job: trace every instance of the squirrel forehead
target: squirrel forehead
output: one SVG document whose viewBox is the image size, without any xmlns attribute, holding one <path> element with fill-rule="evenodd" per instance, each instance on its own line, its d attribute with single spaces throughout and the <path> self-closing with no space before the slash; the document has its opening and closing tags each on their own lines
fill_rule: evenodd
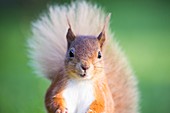
<svg viewBox="0 0 170 113">
<path fill-rule="evenodd" d="M 71 44 L 73 44 L 72 47 L 74 47 L 76 51 L 77 56 L 79 57 L 81 57 L 79 56 L 86 57 L 84 56 L 89 57 L 93 56 L 94 52 L 95 54 L 97 50 L 98 52 L 99 47 L 99 43 L 96 37 L 92 36 L 77 36 L 73 43 Z"/>
<path fill-rule="evenodd" d="M 80 36 L 76 37 L 75 41 L 73 43 L 74 48 L 78 50 L 78 49 L 82 50 L 83 49 L 90 51 L 93 51 L 98 50 L 99 46 L 99 44 L 97 38 L 93 36 Z"/>
</svg>

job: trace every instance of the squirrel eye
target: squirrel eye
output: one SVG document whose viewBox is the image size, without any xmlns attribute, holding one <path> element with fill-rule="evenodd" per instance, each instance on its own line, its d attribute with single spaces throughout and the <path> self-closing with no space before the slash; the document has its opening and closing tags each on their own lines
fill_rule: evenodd
<svg viewBox="0 0 170 113">
<path fill-rule="evenodd" d="M 101 57 L 101 52 L 99 50 L 98 55 L 99 60 L 102 56 Z"/>
<path fill-rule="evenodd" d="M 70 49 L 69 53 L 69 57 L 74 57 L 75 50 L 73 49 L 74 48 Z"/>
</svg>

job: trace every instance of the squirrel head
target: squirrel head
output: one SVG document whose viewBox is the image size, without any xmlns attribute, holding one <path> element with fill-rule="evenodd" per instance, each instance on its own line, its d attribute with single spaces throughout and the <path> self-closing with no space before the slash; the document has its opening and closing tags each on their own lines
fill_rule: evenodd
<svg viewBox="0 0 170 113">
<path fill-rule="evenodd" d="M 69 21 L 67 17 L 67 20 L 69 27 L 66 37 L 67 39 L 67 51 L 65 61 L 65 70 L 69 77 L 81 79 L 89 79 L 96 78 L 103 73 L 104 69 L 103 62 L 102 48 L 106 38 L 105 34 L 105 30 L 106 26 L 108 23 L 111 14 L 109 14 L 106 19 L 103 29 L 101 32 L 98 36 L 90 36 L 80 35 L 76 36 L 73 32 L 71 28 L 70 22 Z"/>
<path fill-rule="evenodd" d="M 73 32 L 72 31 L 71 26 L 68 30 L 68 31 L 66 36 L 68 45 L 67 50 L 65 62 L 65 67 L 66 71 L 69 76 L 70 77 L 82 79 L 91 79 L 96 76 L 102 73 L 104 69 L 102 59 L 103 57 L 102 52 L 102 48 L 105 41 L 105 32 L 103 31 L 97 36 L 82 36 L 84 35 L 75 36 Z"/>
</svg>

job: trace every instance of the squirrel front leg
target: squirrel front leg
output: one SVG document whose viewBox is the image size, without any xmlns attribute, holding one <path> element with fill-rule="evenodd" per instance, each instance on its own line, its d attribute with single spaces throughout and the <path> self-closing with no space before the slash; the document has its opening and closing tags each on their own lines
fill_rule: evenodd
<svg viewBox="0 0 170 113">
<path fill-rule="evenodd" d="M 98 85 L 96 85 L 95 90 L 95 99 L 90 106 L 88 111 L 86 112 L 89 113 L 103 113 L 105 109 L 105 101 L 103 93 L 101 93 L 105 90 L 102 90 L 98 87 L 102 87 L 100 86 L 99 85 L 97 82 Z"/>
<path fill-rule="evenodd" d="M 58 93 L 60 94 L 55 94 L 57 95 L 53 96 L 53 103 L 54 101 L 53 105 L 56 109 L 55 108 L 55 113 L 68 113 L 66 106 L 65 100 L 63 98 L 61 93 Z"/>
<path fill-rule="evenodd" d="M 53 96 L 49 95 L 48 94 L 47 92 L 46 99 L 46 107 L 48 111 L 48 113 L 68 113 L 68 110 L 67 110 L 65 101 L 63 97 L 62 96 L 62 92 L 58 93 Z"/>
<path fill-rule="evenodd" d="M 59 81 L 53 81 L 49 88 L 48 89 L 46 93 L 45 102 L 45 103 L 48 113 L 68 113 L 66 106 L 66 103 L 62 95 L 63 95 L 63 91 L 64 85 L 61 78 L 57 78 L 56 80 L 61 80 Z"/>
<path fill-rule="evenodd" d="M 89 111 L 88 109 L 87 113 L 103 113 L 104 111 L 104 102 L 103 102 L 96 100 L 95 101 L 94 100 L 90 106 Z"/>
</svg>

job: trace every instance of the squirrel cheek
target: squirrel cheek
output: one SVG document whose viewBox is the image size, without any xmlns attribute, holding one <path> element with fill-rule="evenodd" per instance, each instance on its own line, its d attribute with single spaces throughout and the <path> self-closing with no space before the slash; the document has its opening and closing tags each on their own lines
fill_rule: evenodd
<svg viewBox="0 0 170 113">
<path fill-rule="evenodd" d="M 94 70 L 94 66 L 91 62 L 89 70 L 92 71 Z"/>
</svg>

